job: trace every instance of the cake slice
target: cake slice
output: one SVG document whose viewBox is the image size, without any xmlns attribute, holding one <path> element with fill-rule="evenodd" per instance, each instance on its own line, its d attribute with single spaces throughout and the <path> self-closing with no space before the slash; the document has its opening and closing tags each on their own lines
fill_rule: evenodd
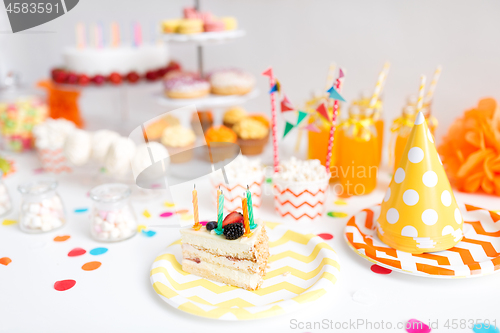
<svg viewBox="0 0 500 333">
<path fill-rule="evenodd" d="M 250 290 L 256 290 L 262 285 L 266 270 L 269 254 L 268 238 L 264 224 L 261 220 L 256 220 L 257 226 L 248 237 L 242 235 L 236 239 L 227 239 L 224 234 L 217 235 L 215 230 L 207 230 L 206 225 L 198 230 L 191 228 L 181 230 L 183 259 L 181 268 L 186 272 L 219 282 Z M 223 227 L 228 228 L 229 224 Z"/>
</svg>

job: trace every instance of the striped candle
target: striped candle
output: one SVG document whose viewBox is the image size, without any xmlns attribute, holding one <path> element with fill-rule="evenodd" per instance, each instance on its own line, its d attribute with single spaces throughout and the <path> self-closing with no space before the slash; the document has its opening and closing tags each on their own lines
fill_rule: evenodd
<svg viewBox="0 0 500 333">
<path fill-rule="evenodd" d="M 218 221 L 217 234 L 221 234 L 223 231 L 223 215 L 224 199 L 224 195 L 222 190 L 219 190 L 220 193 L 218 197 Z"/>
<path fill-rule="evenodd" d="M 201 224 L 199 222 L 198 200 L 197 196 L 197 192 L 195 186 L 192 192 L 193 198 L 193 203 L 194 219 L 194 223 L 193 227 L 195 230 L 199 230 L 201 228 Z"/>
<path fill-rule="evenodd" d="M 423 106 L 424 93 L 426 81 L 426 77 L 425 75 L 421 75 L 421 77 L 419 91 L 417 103 L 417 108 L 416 113 L 417 115 L 419 111 L 420 112 Z"/>
<path fill-rule="evenodd" d="M 433 76 L 432 80 L 430 84 L 428 92 L 425 98 L 425 104 L 430 104 L 432 100 L 438 81 L 439 80 L 442 69 L 441 65 L 439 65 L 436 69 Z"/>
<path fill-rule="evenodd" d="M 247 189 L 246 193 L 247 199 L 247 207 L 248 209 L 250 229 L 255 229 L 257 225 L 255 223 L 253 213 L 253 208 L 251 192 L 250 193 L 249 188 L 247 184 Z"/>
<path fill-rule="evenodd" d="M 380 73 L 373 93 L 369 104 L 369 109 L 373 109 L 375 106 L 377 101 L 378 101 L 380 94 L 381 93 L 384 81 L 390 67 L 390 63 L 386 62 L 383 69 Z"/>
<path fill-rule="evenodd" d="M 245 233 L 244 235 L 247 236 L 249 235 L 251 231 L 250 232 L 249 218 L 248 213 L 247 198 L 243 197 L 242 200 L 242 205 L 244 221 Z"/>
</svg>

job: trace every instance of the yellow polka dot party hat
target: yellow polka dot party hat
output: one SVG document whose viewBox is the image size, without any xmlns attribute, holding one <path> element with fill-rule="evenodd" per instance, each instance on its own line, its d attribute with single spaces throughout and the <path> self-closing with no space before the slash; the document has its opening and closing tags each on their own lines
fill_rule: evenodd
<svg viewBox="0 0 500 333">
<path fill-rule="evenodd" d="M 378 221 L 377 233 L 380 239 L 389 246 L 400 251 L 416 254 L 446 250 L 456 245 L 463 237 L 462 225 L 463 220 L 448 179 L 436 149 L 432 135 L 428 128 L 423 114 L 419 112 L 407 142 L 404 152 L 381 205 L 381 211 Z"/>
</svg>

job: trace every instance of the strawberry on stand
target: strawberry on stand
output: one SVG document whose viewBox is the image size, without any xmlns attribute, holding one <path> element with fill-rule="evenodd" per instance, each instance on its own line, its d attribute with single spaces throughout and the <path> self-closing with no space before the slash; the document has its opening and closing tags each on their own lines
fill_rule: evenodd
<svg viewBox="0 0 500 333">
<path fill-rule="evenodd" d="M 126 75 L 126 78 L 129 83 L 133 83 L 133 84 L 138 82 L 140 78 L 139 74 L 137 72 L 133 71 Z"/>
<path fill-rule="evenodd" d="M 60 68 L 56 68 L 51 71 L 51 76 L 54 82 L 61 84 L 66 83 L 67 77 L 68 79 L 68 74 L 64 69 Z"/>
<path fill-rule="evenodd" d="M 108 78 L 108 81 L 114 85 L 118 85 L 121 84 L 122 80 L 122 76 L 118 73 L 114 72 L 110 74 Z"/>
</svg>

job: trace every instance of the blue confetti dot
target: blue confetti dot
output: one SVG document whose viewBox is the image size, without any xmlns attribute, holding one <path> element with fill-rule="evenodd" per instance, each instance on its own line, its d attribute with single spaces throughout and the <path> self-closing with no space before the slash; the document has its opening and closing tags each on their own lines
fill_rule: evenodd
<svg viewBox="0 0 500 333">
<path fill-rule="evenodd" d="M 489 324 L 482 323 L 474 325 L 473 330 L 476 333 L 498 333 L 500 332 L 498 328 L 493 324 Z"/>
<path fill-rule="evenodd" d="M 149 237 L 153 237 L 156 233 L 155 231 L 151 230 L 146 231 L 146 230 L 143 229 L 141 232 L 146 236 Z"/>
<path fill-rule="evenodd" d="M 105 253 L 109 250 L 107 248 L 101 247 L 97 247 L 99 248 L 95 248 L 89 251 L 90 254 L 93 255 L 100 255 Z"/>
<path fill-rule="evenodd" d="M 88 208 L 78 208 L 73 211 L 76 213 L 83 213 L 88 211 Z"/>
</svg>

